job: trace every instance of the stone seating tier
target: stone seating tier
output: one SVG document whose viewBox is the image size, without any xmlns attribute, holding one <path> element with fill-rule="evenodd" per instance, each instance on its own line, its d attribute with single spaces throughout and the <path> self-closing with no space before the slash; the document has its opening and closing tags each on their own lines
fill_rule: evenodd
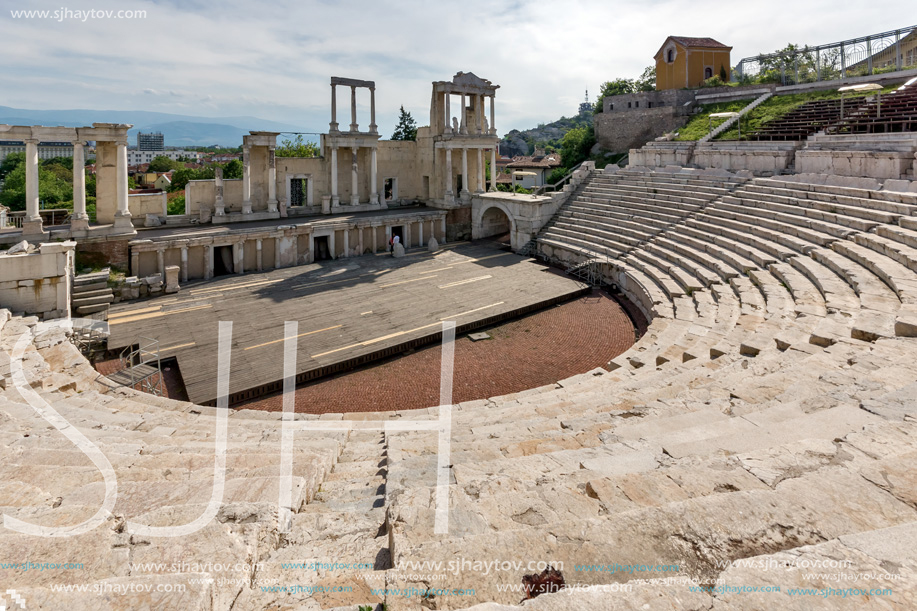
<svg viewBox="0 0 917 611">
<path fill-rule="evenodd" d="M 210 495 L 217 410 L 109 387 L 57 332 L 44 333 L 34 319 L 0 317 L 0 355 L 9 354 L 15 337 L 31 332 L 24 373 L 32 388 L 105 452 L 119 477 L 119 495 L 113 518 L 92 533 L 71 539 L 43 540 L 3 531 L 0 544 L 10 556 L 95 558 L 78 579 L 109 584 L 182 584 L 186 590 L 142 599 L 132 595 L 101 600 L 96 593 L 58 592 L 50 588 L 61 576 L 38 572 L 5 575 L 8 582 L 39 608 L 129 609 L 146 604 L 159 608 L 255 610 L 276 607 L 330 609 L 385 603 L 392 611 L 418 608 L 419 601 L 395 594 L 393 588 L 424 587 L 424 576 L 393 569 L 400 562 L 464 558 L 563 562 L 566 582 L 585 585 L 632 583 L 631 591 L 580 591 L 539 596 L 524 609 L 715 608 L 727 609 L 810 608 L 813 599 L 773 593 L 696 592 L 689 586 L 719 578 L 733 586 L 808 585 L 792 567 L 757 572 L 736 560 L 754 559 L 784 568 L 795 559 L 851 559 L 851 572 L 886 571 L 902 575 L 882 602 L 905 609 L 917 594 L 912 553 L 917 531 L 912 461 L 917 454 L 913 398 L 917 390 L 917 335 L 915 202 L 878 192 L 767 180 L 682 182 L 680 198 L 704 200 L 696 206 L 638 186 L 690 179 L 642 172 L 638 181 L 624 174 L 616 179 L 597 175 L 576 193 L 538 239 L 539 246 L 575 259 L 604 258 L 608 276 L 652 318 L 642 340 L 603 368 L 535 389 L 455 406 L 452 420 L 449 534 L 434 535 L 438 438 L 435 432 L 360 430 L 367 419 L 436 419 L 439 408 L 401 413 L 299 416 L 302 420 L 352 420 L 352 430 L 295 433 L 293 516 L 289 533 L 278 529 L 280 414 L 238 410 L 230 415 L 225 500 L 214 522 L 195 535 L 171 539 L 126 534 L 124 519 L 158 526 L 188 523 L 203 512 Z M 12 384 L 8 359 L 0 363 L 0 437 L 4 442 L 0 505 L 7 514 L 46 524 L 74 524 L 94 514 L 102 498 L 102 478 L 86 457 L 27 405 Z M 517 608 L 521 595 L 498 588 L 536 570 L 485 573 L 462 567 L 449 575 L 449 588 L 474 588 L 473 596 L 436 596 L 436 608 Z M 680 564 L 681 584 L 651 585 L 632 582 L 647 575 L 575 570 L 611 558 L 621 564 Z M 224 572 L 181 574 L 135 568 L 164 559 L 233 564 Z M 281 567 L 304 559 L 370 563 L 372 570 L 298 571 Z M 348 587 L 349 592 L 269 592 L 258 581 Z M 599 201 L 580 200 L 593 181 L 624 189 Z M 853 595 L 831 600 L 832 608 L 864 608 L 876 599 Z M 628 249 L 612 256 L 602 239 Z M 372 595 L 369 587 L 389 587 L 389 595 Z M 237 562 L 260 563 L 257 569 L 235 569 Z"/>
</svg>

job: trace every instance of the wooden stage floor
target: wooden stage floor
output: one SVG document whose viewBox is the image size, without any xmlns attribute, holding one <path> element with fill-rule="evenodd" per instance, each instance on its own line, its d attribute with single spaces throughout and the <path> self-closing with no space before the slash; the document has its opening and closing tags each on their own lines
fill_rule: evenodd
<svg viewBox="0 0 917 611">
<path fill-rule="evenodd" d="M 454 320 L 459 327 L 479 325 L 569 299 L 583 291 L 586 285 L 558 274 L 531 259 L 501 249 L 497 242 L 481 242 L 448 244 L 436 254 L 417 248 L 398 260 L 385 255 L 355 257 L 265 272 L 220 277 L 207 282 L 186 283 L 178 294 L 112 306 L 109 316 L 110 330 L 109 349 L 118 349 L 138 342 L 140 336 L 159 340 L 161 358 L 176 358 L 191 402 L 214 405 L 216 394 L 218 322 L 233 321 L 230 387 L 230 404 L 280 389 L 283 372 L 284 321 L 298 321 L 297 363 L 298 383 L 398 353 L 437 338 L 443 321 Z"/>
</svg>

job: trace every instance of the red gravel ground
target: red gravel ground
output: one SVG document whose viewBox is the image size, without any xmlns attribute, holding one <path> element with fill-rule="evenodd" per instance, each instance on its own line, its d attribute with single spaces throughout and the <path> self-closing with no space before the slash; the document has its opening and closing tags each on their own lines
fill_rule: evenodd
<svg viewBox="0 0 917 611">
<path fill-rule="evenodd" d="M 511 393 L 547 384 L 601 366 L 630 347 L 635 341 L 634 325 L 620 304 L 604 292 L 594 291 L 590 295 L 484 330 L 492 339 L 473 342 L 464 333 L 456 339 L 453 390 L 453 403 L 468 401 Z M 439 405 L 440 344 L 434 344 L 383 362 L 306 385 L 296 390 L 296 411 L 310 413 L 377 411 L 424 408 Z M 277 412 L 282 409 L 282 395 L 278 393 L 236 406 Z"/>
</svg>

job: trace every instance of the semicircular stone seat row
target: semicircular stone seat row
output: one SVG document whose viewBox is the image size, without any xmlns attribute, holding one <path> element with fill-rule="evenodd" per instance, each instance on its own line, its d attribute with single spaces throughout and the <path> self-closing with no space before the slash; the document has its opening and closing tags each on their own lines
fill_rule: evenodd
<svg viewBox="0 0 917 611">
<path fill-rule="evenodd" d="M 118 499 L 110 520 L 87 535 L 51 541 L 0 530 L 2 555 L 86 562 L 81 572 L 25 572 L 0 568 L 6 582 L 45 608 L 99 608 L 266 609 L 347 609 L 384 603 L 388 609 L 509 609 L 519 605 L 523 575 L 539 572 L 547 562 L 561 569 L 569 590 L 527 602 L 524 609 L 710 609 L 813 608 L 814 597 L 787 595 L 787 588 L 840 587 L 858 573 L 894 573 L 892 592 L 880 599 L 891 608 L 907 608 L 917 595 L 917 487 L 915 483 L 917 387 L 917 196 L 711 175 L 628 171 L 595 175 L 572 197 L 538 239 L 547 257 L 577 265 L 593 258 L 651 321 L 647 332 L 632 348 L 604 367 L 542 388 L 454 406 L 446 458 L 435 430 L 380 431 L 382 420 L 436 420 L 440 409 L 374 414 L 298 415 L 295 435 L 289 529 L 279 522 L 281 415 L 239 409 L 229 416 L 226 483 L 221 510 L 205 528 L 189 536 L 170 538 L 131 534 L 126 521 L 163 526 L 187 524 L 205 512 L 213 485 L 214 439 L 219 421 L 217 410 L 108 387 L 59 332 L 45 332 L 34 320 L 13 318 L 0 331 L 3 355 L 23 331 L 32 335 L 23 365 L 31 387 L 107 455 L 119 479 Z M 73 525 L 95 514 L 105 494 L 101 473 L 62 434 L 37 415 L 12 384 L 9 363 L 0 362 L 4 476 L 0 496 L 3 513 L 45 525 Z M 100 599 L 95 593 L 54 590 L 59 583 L 182 586 L 185 591 Z M 811 582 L 793 564 L 849 560 L 837 582 Z M 448 533 L 433 533 L 442 497 L 436 484 L 441 463 L 448 466 Z M 830 599 L 830 608 L 859 609 L 877 600 L 865 593 Z M 189 570 L 175 571 L 155 563 L 187 562 Z M 664 575 L 634 568 L 669 567 Z"/>
</svg>

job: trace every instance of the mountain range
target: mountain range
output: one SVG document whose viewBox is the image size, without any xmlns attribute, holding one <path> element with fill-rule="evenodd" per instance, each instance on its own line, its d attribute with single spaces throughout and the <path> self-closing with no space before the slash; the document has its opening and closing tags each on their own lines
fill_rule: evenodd
<svg viewBox="0 0 917 611">
<path fill-rule="evenodd" d="M 166 146 L 175 147 L 219 145 L 224 146 L 239 146 L 242 142 L 242 136 L 253 130 L 285 132 L 314 132 L 320 130 L 249 116 L 223 117 L 205 117 L 146 111 L 88 110 L 84 109 L 64 110 L 28 110 L 0 106 L 0 124 L 60 126 L 71 127 L 88 126 L 95 122 L 106 123 L 122 123 L 134 125 L 128 132 L 130 144 L 135 143 L 135 135 L 139 132 L 163 132 Z"/>
</svg>

